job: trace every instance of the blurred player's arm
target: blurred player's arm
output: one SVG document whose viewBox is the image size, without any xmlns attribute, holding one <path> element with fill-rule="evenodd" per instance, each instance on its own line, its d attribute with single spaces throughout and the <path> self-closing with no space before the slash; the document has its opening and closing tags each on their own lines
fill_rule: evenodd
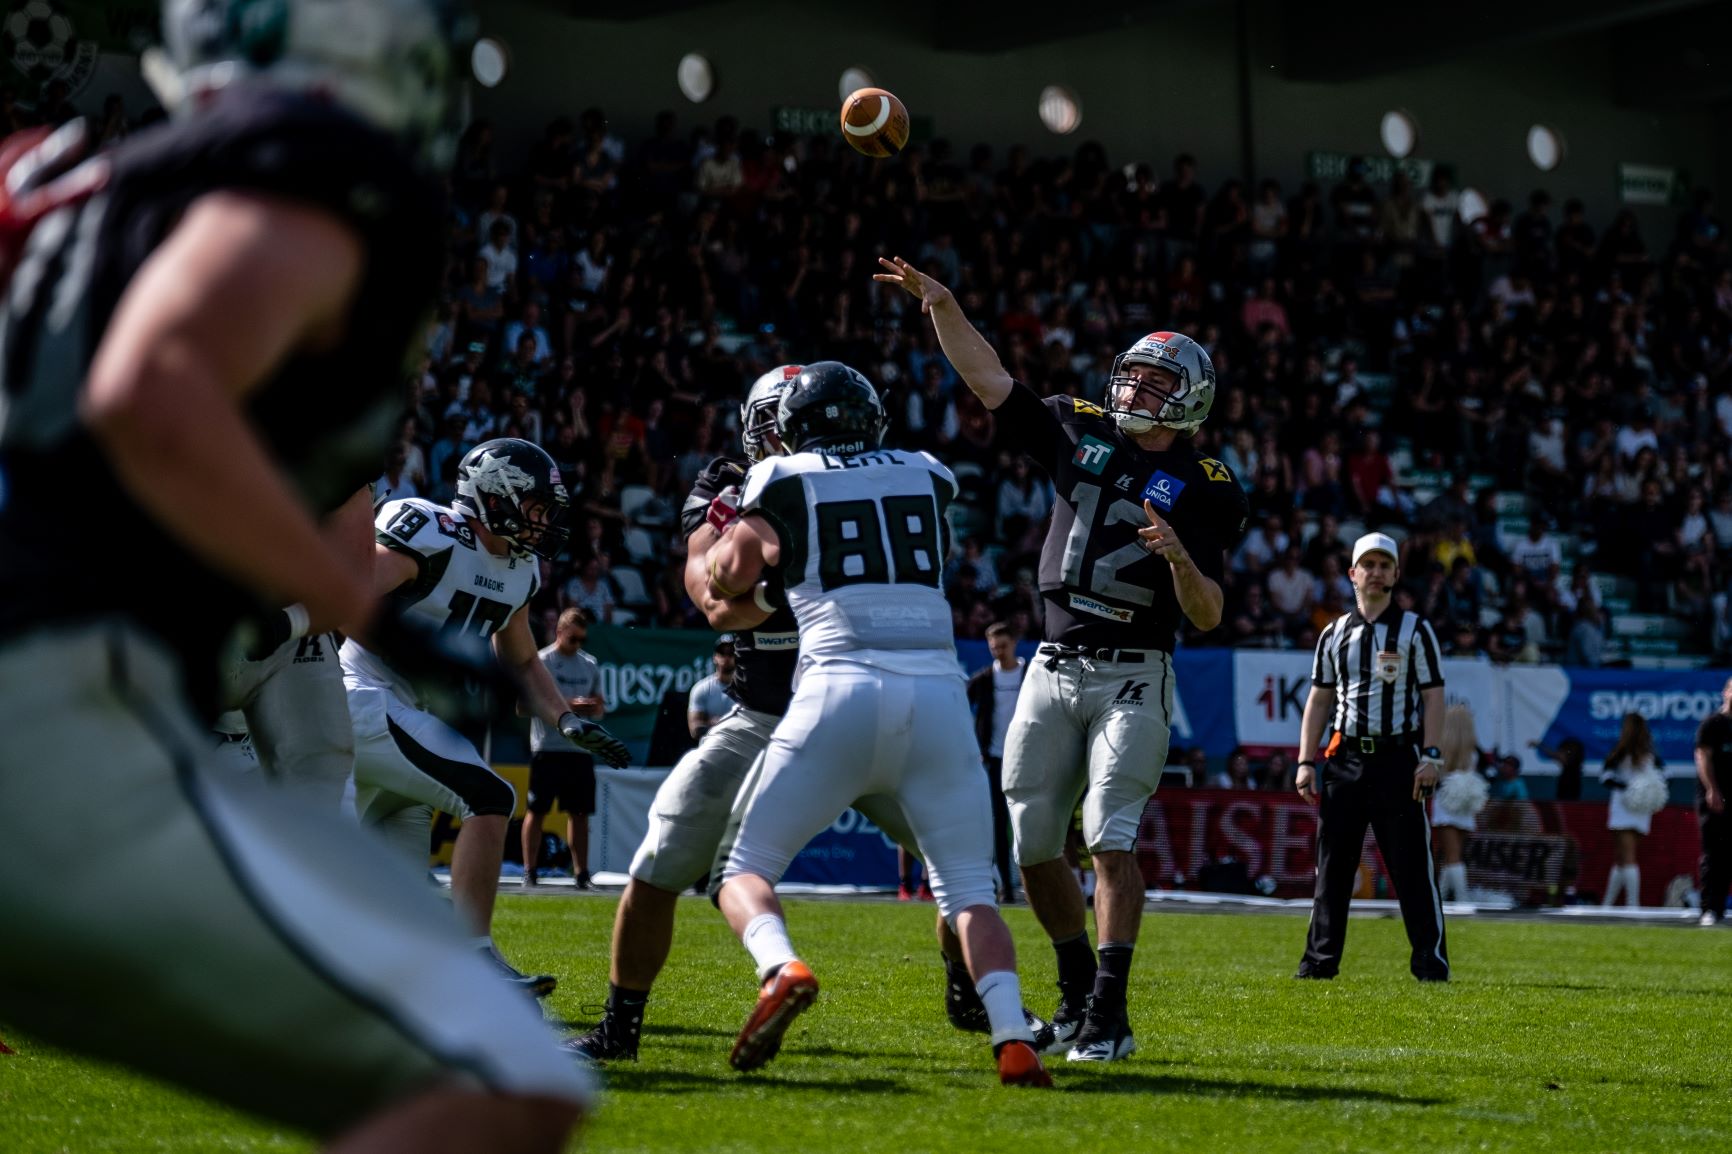
<svg viewBox="0 0 1732 1154">
<path fill-rule="evenodd" d="M 880 257 L 879 262 L 886 271 L 873 275 L 876 281 L 898 285 L 921 301 L 923 312 L 931 316 L 941 349 L 958 373 L 989 410 L 998 408 L 1011 393 L 1014 383 L 991 346 L 973 326 L 948 288 L 935 279 L 921 272 L 900 257 L 893 260 Z"/>
<path fill-rule="evenodd" d="M 528 609 L 519 609 L 492 637 L 492 649 L 501 669 L 517 687 L 521 703 L 526 704 L 529 712 L 578 746 L 617 768 L 626 765 L 629 759 L 626 747 L 601 726 L 580 716 L 571 709 L 550 672 L 542 662 L 528 622 Z"/>
<path fill-rule="evenodd" d="M 780 560 L 780 545 L 776 532 L 764 517 L 749 513 L 730 527 L 705 553 L 703 580 L 694 599 L 714 629 L 748 629 L 760 624 L 772 614 L 774 608 L 764 598 L 763 577 Z"/>
<path fill-rule="evenodd" d="M 1299 765 L 1296 777 L 1297 792 L 1307 801 L 1315 801 L 1318 793 L 1316 783 L 1318 775 L 1315 765 L 1319 757 L 1322 734 L 1336 704 L 1336 690 L 1332 687 L 1313 685 L 1308 694 L 1302 716 L 1299 750 Z"/>
<path fill-rule="evenodd" d="M 326 212 L 256 195 L 217 192 L 195 200 L 167 240 L 149 257 L 127 288 L 91 364 L 80 412 L 127 491 L 160 525 L 205 562 L 276 604 L 302 604 L 316 630 L 366 619 L 375 604 L 367 582 L 330 543 L 244 416 L 241 402 L 297 350 L 328 348 L 341 336 L 341 325 L 364 262 L 359 237 Z"/>
</svg>

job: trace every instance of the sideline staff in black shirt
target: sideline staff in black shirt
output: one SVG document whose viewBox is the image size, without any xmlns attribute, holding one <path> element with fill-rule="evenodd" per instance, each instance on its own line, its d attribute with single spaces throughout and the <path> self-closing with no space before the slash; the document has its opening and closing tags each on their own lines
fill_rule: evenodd
<svg viewBox="0 0 1732 1154">
<path fill-rule="evenodd" d="M 1372 828 L 1396 889 L 1411 949 L 1410 969 L 1419 980 L 1446 981 L 1449 975 L 1441 902 L 1433 874 L 1429 824 L 1422 799 L 1438 784 L 1445 699 L 1438 643 L 1430 625 L 1419 614 L 1393 607 L 1390 594 L 1399 574 L 1397 544 L 1383 533 L 1369 533 L 1355 542 L 1349 575 L 1356 592 L 1356 608 L 1327 626 L 1317 641 L 1310 694 L 1303 715 L 1296 789 L 1307 802 L 1320 800 L 1318 872 L 1312 917 L 1298 977 L 1328 979 L 1337 974 L 1345 942 L 1350 902 L 1367 824 Z M 1318 748 L 1326 726 L 1333 730 L 1319 769 Z"/>
<path fill-rule="evenodd" d="M 1732 678 L 1723 687 L 1723 709 L 1703 720 L 1696 739 L 1695 760 L 1700 785 L 1699 814 L 1702 847 L 1700 884 L 1702 908 L 1700 924 L 1706 926 L 1716 925 L 1723 917 L 1732 876 L 1732 813 L 1727 812 L 1726 795 L 1732 784 Z"/>
</svg>

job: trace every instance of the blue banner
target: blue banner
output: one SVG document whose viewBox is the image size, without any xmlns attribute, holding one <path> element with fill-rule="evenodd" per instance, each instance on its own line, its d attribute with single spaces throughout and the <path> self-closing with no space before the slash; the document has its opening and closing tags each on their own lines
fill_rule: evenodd
<svg viewBox="0 0 1732 1154">
<path fill-rule="evenodd" d="M 810 884 L 896 887 L 897 879 L 896 845 L 864 816 L 851 808 L 813 838 L 793 860 L 784 876 L 785 881 Z"/>
<path fill-rule="evenodd" d="M 1696 732 L 1702 721 L 1721 707 L 1721 691 L 1728 677 L 1725 670 L 1615 670 L 1571 668 L 1566 670 L 1568 689 L 1540 740 L 1545 748 L 1553 748 L 1565 738 L 1574 737 L 1583 742 L 1588 762 L 1600 762 L 1617 742 L 1625 714 L 1636 713 L 1646 719 L 1653 735 L 1658 756 L 1674 770 L 1692 766 Z M 1512 689 L 1520 696 L 1524 679 L 1511 676 Z"/>
</svg>

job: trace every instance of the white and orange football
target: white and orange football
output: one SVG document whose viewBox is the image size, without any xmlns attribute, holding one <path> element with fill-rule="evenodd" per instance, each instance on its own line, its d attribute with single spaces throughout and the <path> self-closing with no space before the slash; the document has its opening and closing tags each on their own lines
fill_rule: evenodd
<svg viewBox="0 0 1732 1154">
<path fill-rule="evenodd" d="M 843 136 L 856 151 L 873 158 L 886 158 L 896 155 L 906 146 L 909 134 L 909 120 L 906 108 L 896 96 L 881 88 L 870 87 L 856 90 L 843 101 L 840 120 Z"/>
</svg>

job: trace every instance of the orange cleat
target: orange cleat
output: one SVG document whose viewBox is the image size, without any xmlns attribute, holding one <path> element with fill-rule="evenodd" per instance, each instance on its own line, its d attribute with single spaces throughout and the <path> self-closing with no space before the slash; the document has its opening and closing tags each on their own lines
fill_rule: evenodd
<svg viewBox="0 0 1732 1154">
<path fill-rule="evenodd" d="M 1005 1044 L 999 1051 L 997 1062 L 1000 1081 L 1002 1085 L 1038 1088 L 1052 1088 L 1054 1083 L 1051 1076 L 1044 1068 L 1037 1053 L 1026 1041 L 1012 1041 Z"/>
<path fill-rule="evenodd" d="M 741 1073 L 754 1070 L 764 1065 L 777 1055 L 786 1031 L 797 1016 L 812 1005 L 818 994 L 818 983 L 809 968 L 802 961 L 794 960 L 785 964 L 764 984 L 755 1007 L 739 1034 L 729 1056 L 730 1065 Z"/>
</svg>

